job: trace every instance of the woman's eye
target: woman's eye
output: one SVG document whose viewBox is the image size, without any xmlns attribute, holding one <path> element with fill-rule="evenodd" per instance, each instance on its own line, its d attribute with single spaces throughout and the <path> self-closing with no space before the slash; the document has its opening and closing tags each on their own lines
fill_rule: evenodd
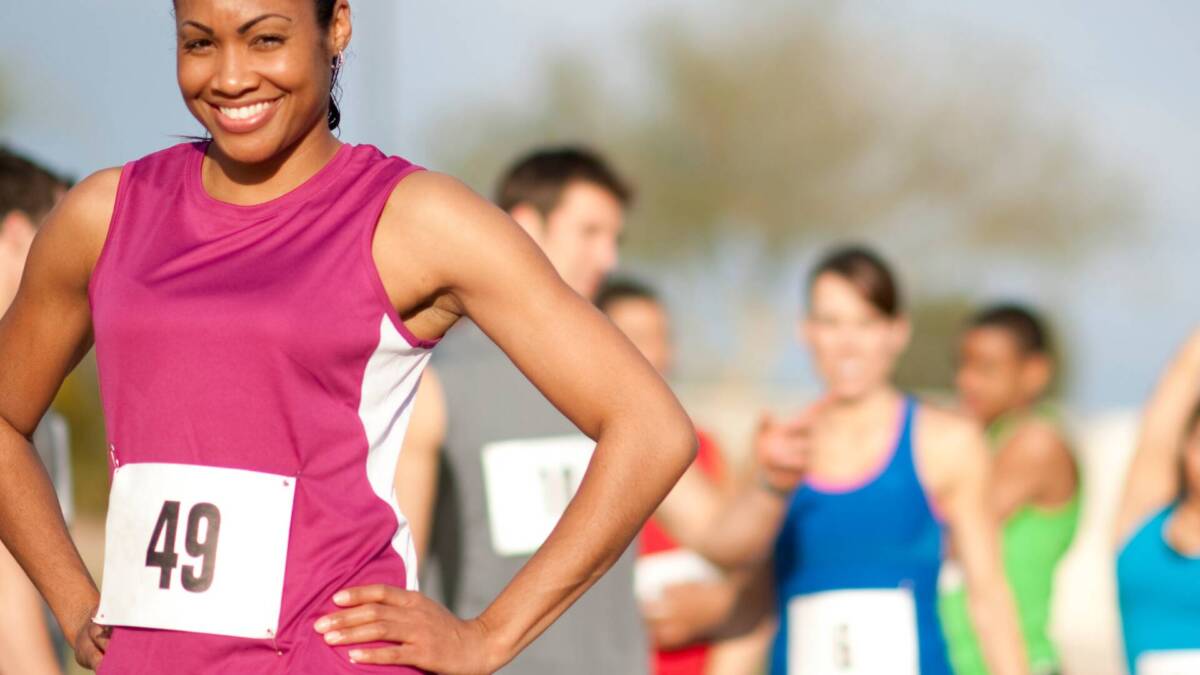
<svg viewBox="0 0 1200 675">
<path fill-rule="evenodd" d="M 196 51 L 204 49 L 212 45 L 211 40 L 201 38 L 199 39 L 188 40 L 184 42 L 184 47 L 185 51 Z"/>
<path fill-rule="evenodd" d="M 263 35 L 255 38 L 252 43 L 253 45 L 263 47 L 275 47 L 283 44 L 284 40 L 283 36 L 273 35 Z"/>
</svg>

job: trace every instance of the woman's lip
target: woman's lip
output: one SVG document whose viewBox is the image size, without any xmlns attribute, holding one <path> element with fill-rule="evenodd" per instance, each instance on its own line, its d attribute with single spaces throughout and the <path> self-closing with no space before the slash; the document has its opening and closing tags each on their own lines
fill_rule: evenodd
<svg viewBox="0 0 1200 675">
<path fill-rule="evenodd" d="M 214 112 L 217 124 L 226 132 L 239 134 L 250 133 L 264 126 L 270 121 L 279 106 L 281 97 L 267 101 L 262 101 L 249 105 L 255 105 L 259 103 L 268 103 L 262 111 L 252 116 L 242 119 L 236 119 L 228 116 L 221 110 L 222 106 L 210 103 L 210 106 Z M 241 108 L 246 106 L 235 106 Z"/>
</svg>

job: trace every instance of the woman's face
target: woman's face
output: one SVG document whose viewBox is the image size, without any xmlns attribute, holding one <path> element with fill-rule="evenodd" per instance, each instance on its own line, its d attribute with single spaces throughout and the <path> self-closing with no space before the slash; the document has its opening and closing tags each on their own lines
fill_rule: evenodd
<svg viewBox="0 0 1200 675">
<path fill-rule="evenodd" d="M 191 113 L 208 130 L 221 153 L 243 163 L 258 163 L 277 157 L 308 134 L 325 127 L 333 58 L 344 49 L 350 38 L 349 12 L 345 4 L 340 2 L 329 31 L 320 29 L 313 0 L 176 0 L 177 47 L 177 77 L 181 93 Z"/>
<path fill-rule="evenodd" d="M 810 296 L 810 310 L 802 325 L 803 337 L 811 352 L 816 367 L 830 395 L 845 400 L 859 398 L 888 382 L 898 358 L 907 345 L 909 334 L 907 319 L 887 317 L 865 299 L 854 285 L 837 274 L 824 273 L 814 281 Z"/>
</svg>

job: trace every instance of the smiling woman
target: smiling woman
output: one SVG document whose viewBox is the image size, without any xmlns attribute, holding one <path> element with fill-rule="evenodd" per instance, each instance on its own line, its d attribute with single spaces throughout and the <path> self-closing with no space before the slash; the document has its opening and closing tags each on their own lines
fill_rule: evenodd
<svg viewBox="0 0 1200 675">
<path fill-rule="evenodd" d="M 342 145 L 332 133 L 339 117 L 330 95 L 352 29 L 348 0 L 177 0 L 178 82 L 184 102 L 212 139 L 178 145 L 85 179 L 68 194 L 37 236 L 16 301 L 0 323 L 0 440 L 0 537 L 44 595 L 84 665 L 108 673 L 351 673 L 388 663 L 388 672 L 488 673 L 500 668 L 539 635 L 610 567 L 692 459 L 695 439 L 686 416 L 659 377 L 616 330 L 560 279 L 535 244 L 507 216 L 457 182 L 366 146 Z M 481 615 L 461 619 L 417 593 L 413 538 L 395 500 L 393 476 L 417 383 L 437 341 L 461 317 L 471 317 L 549 400 L 598 443 L 592 464 L 554 534 Z M 28 438 L 59 385 L 95 341 L 112 474 L 102 592 L 98 592 L 74 548 Z"/>
</svg>

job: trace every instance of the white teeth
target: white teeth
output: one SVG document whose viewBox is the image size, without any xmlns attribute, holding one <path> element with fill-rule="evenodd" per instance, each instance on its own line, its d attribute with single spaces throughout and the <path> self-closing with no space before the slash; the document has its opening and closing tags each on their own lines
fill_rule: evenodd
<svg viewBox="0 0 1200 675">
<path fill-rule="evenodd" d="M 245 120 L 260 114 L 269 108 L 273 102 L 261 102 L 252 105 L 240 107 L 220 107 L 219 109 L 222 114 L 230 119 L 239 120 Z"/>
</svg>

